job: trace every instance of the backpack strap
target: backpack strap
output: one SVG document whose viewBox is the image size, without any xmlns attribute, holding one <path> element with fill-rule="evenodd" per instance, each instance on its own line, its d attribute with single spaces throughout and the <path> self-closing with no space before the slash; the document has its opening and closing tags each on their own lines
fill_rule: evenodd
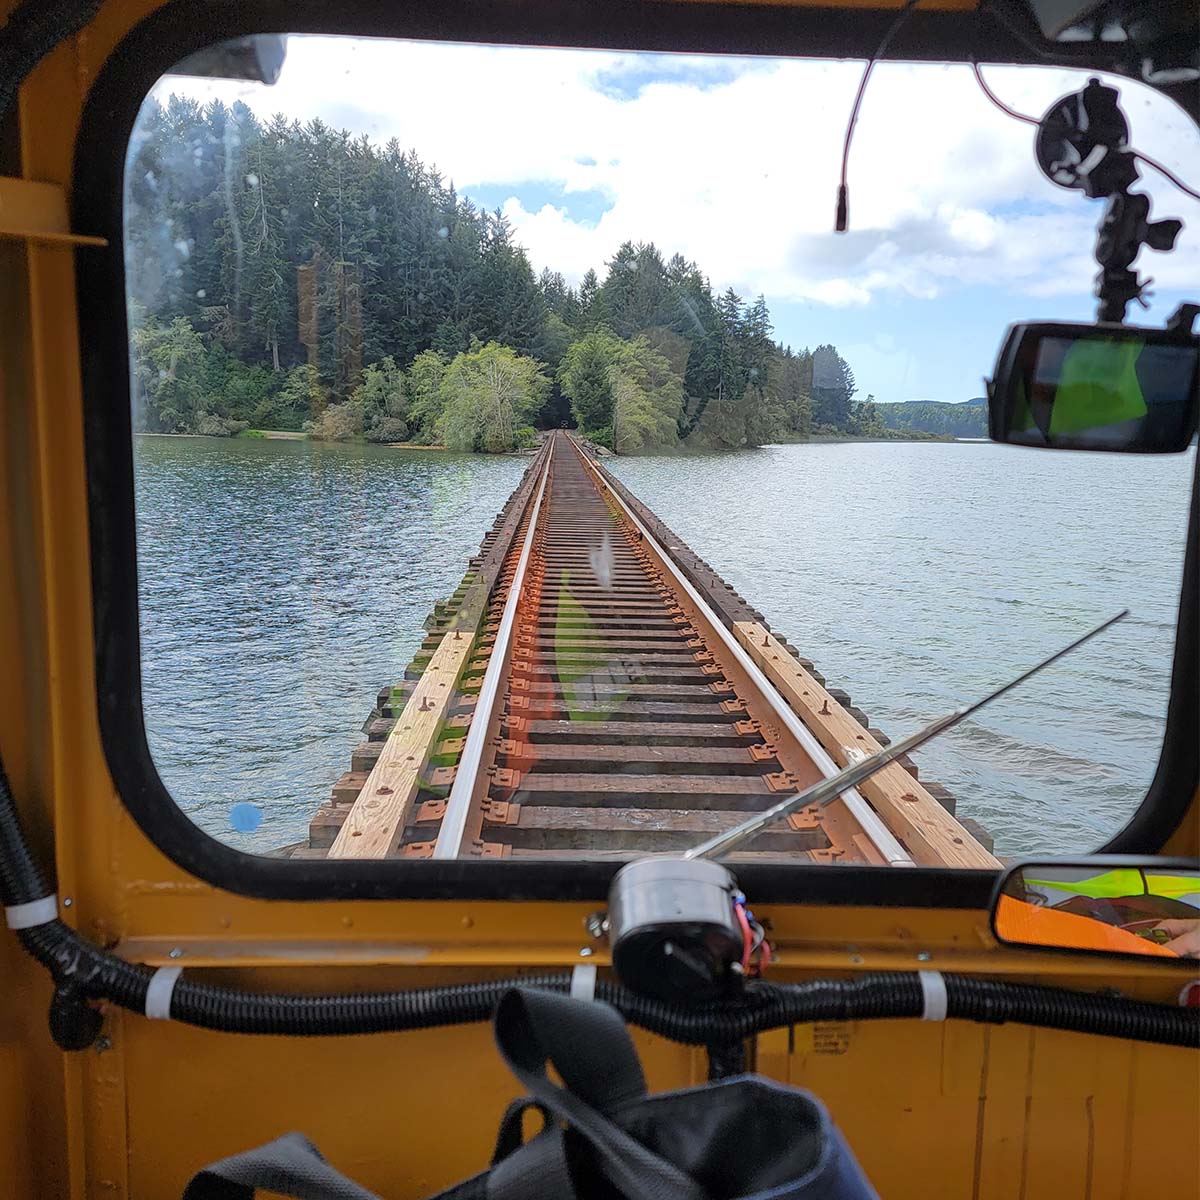
<svg viewBox="0 0 1200 1200">
<path fill-rule="evenodd" d="M 314 1144 L 301 1134 L 292 1132 L 257 1148 L 219 1161 L 198 1172 L 187 1185 L 182 1200 L 253 1200 L 257 1190 L 268 1190 L 301 1200 L 381 1200 L 378 1196 L 350 1180 L 328 1164 Z"/>
<path fill-rule="evenodd" d="M 629 1200 L 709 1200 L 703 1189 L 678 1168 L 647 1148 L 611 1121 L 609 1113 L 646 1097 L 645 1081 L 631 1039 L 621 1016 L 606 1003 L 574 1000 L 548 991 L 513 989 L 502 998 L 495 1015 L 496 1043 L 508 1066 L 534 1099 L 593 1149 L 595 1163 L 615 1188 Z M 559 1088 L 546 1074 L 547 1062 L 553 1065 L 567 1086 Z M 539 1150 L 548 1155 L 556 1149 L 549 1139 Z M 566 1161 L 565 1146 L 560 1142 L 557 1149 Z M 529 1148 L 548 1134 L 549 1129 L 529 1144 Z M 560 1192 L 559 1197 L 572 1197 L 575 1191 Z"/>
</svg>

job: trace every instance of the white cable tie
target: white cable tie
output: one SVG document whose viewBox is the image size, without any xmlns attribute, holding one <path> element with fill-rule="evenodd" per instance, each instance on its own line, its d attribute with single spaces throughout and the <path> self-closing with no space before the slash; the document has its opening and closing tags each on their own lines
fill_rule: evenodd
<svg viewBox="0 0 1200 1200">
<path fill-rule="evenodd" d="M 14 931 L 32 928 L 52 922 L 58 918 L 58 898 L 55 893 L 30 902 L 4 907 L 6 925 Z"/>
<path fill-rule="evenodd" d="M 595 1000 L 595 995 L 597 976 L 597 967 L 593 964 L 578 964 L 573 968 L 570 993 L 571 998 L 591 1001 Z"/>
<path fill-rule="evenodd" d="M 174 988 L 184 968 L 176 964 L 157 968 L 147 987 L 144 1010 L 146 1018 L 167 1020 L 171 1017 L 170 1009 Z"/>
<path fill-rule="evenodd" d="M 948 998 L 944 975 L 937 971 L 919 971 L 918 976 L 923 996 L 923 1011 L 920 1019 L 928 1021 L 946 1021 L 948 1012 Z"/>
</svg>

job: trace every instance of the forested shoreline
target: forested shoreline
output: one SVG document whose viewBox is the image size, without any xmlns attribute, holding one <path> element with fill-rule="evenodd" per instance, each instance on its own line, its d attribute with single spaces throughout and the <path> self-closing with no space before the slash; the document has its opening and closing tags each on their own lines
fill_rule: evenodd
<svg viewBox="0 0 1200 1200">
<path fill-rule="evenodd" d="M 576 288 L 550 269 L 537 275 L 501 213 L 481 211 L 437 172 L 393 140 L 382 147 L 316 121 L 260 120 L 242 103 L 205 105 L 173 95 L 165 106 L 147 104 L 131 144 L 126 231 L 136 428 L 146 432 L 228 435 L 252 429 L 298 430 L 319 439 L 444 444 L 457 450 L 499 452 L 533 444 L 537 429 L 571 425 L 619 453 L 754 446 L 817 435 L 894 436 L 872 397 L 859 402 L 852 369 L 831 345 L 796 351 L 775 341 L 767 301 L 714 290 L 698 264 L 661 254 L 653 243 L 624 243 L 600 273 L 588 271 Z"/>
</svg>

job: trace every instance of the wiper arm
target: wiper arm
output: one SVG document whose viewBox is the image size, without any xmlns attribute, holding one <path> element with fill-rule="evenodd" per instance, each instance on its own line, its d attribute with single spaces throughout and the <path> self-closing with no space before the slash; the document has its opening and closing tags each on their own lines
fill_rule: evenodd
<svg viewBox="0 0 1200 1200">
<path fill-rule="evenodd" d="M 925 743 L 1016 687 L 1130 614 L 1127 608 L 1105 621 L 1013 679 L 972 704 L 961 707 L 937 719 L 922 729 L 866 758 L 847 767 L 839 773 L 781 801 L 772 807 L 690 849 L 682 856 L 686 859 L 717 859 L 730 852 L 769 825 L 799 809 L 812 806 L 825 807 L 837 800 L 841 795 L 909 751 Z"/>
</svg>

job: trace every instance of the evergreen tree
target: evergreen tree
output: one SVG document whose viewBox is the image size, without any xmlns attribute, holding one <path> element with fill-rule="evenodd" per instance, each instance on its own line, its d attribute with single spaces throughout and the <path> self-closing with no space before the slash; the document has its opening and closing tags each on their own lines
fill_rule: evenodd
<svg viewBox="0 0 1200 1200">
<path fill-rule="evenodd" d="M 561 362 L 558 378 L 562 393 L 569 401 L 575 421 L 584 433 L 611 441 L 614 398 L 610 371 L 617 357 L 618 341 L 606 327 L 598 326 L 570 346 Z"/>
<path fill-rule="evenodd" d="M 667 319 L 669 292 L 666 271 L 660 253 L 652 243 L 635 245 L 625 241 L 608 264 L 608 273 L 597 294 L 596 301 L 601 319 L 619 336 L 627 338 L 665 323 Z"/>
<path fill-rule="evenodd" d="M 585 330 L 595 324 L 598 318 L 597 298 L 600 285 L 595 269 L 589 268 L 582 278 L 579 290 L 578 297 L 576 329 Z"/>
<path fill-rule="evenodd" d="M 846 431 L 850 428 L 851 404 L 856 388 L 852 371 L 833 345 L 821 345 L 812 354 L 812 371 L 813 423 L 818 426 L 826 426 L 839 431 Z"/>
</svg>

